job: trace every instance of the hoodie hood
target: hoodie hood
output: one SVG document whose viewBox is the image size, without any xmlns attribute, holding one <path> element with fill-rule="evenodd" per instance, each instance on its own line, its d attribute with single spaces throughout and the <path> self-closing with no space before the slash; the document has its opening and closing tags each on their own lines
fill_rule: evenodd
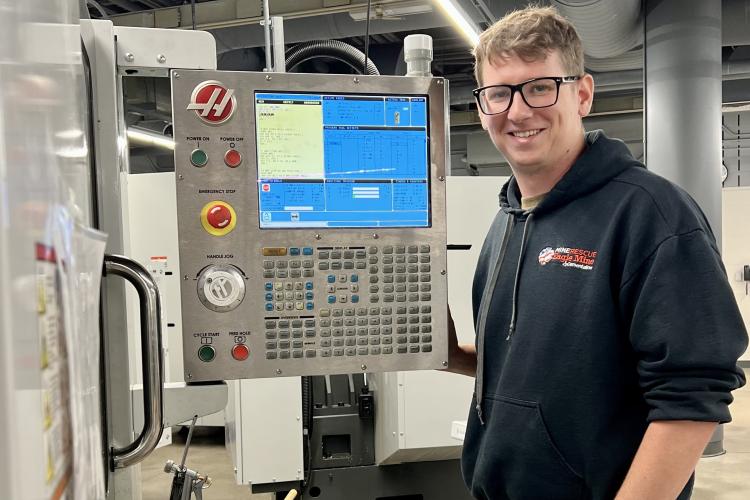
<svg viewBox="0 0 750 500">
<path fill-rule="evenodd" d="M 535 214 L 551 211 L 572 201 L 598 189 L 625 170 L 630 167 L 644 167 L 643 164 L 634 159 L 626 145 L 621 140 L 608 138 L 601 129 L 585 133 L 586 148 L 581 155 L 563 177 L 545 197 L 534 210 Z M 507 213 L 518 215 L 524 212 L 521 208 L 521 195 L 514 175 L 502 187 L 499 197 L 501 209 Z"/>
</svg>

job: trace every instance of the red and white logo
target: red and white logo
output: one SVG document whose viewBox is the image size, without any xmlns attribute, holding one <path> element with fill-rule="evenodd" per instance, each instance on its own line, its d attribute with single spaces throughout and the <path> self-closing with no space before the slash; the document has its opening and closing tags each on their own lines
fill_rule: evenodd
<svg viewBox="0 0 750 500">
<path fill-rule="evenodd" d="M 234 95 L 234 89 L 228 89 L 221 82 L 215 81 L 205 81 L 200 84 L 193 90 L 190 103 L 187 107 L 188 110 L 194 110 L 199 118 L 206 123 L 214 125 L 218 125 L 224 123 L 230 119 L 236 107 L 236 99 Z"/>
<path fill-rule="evenodd" d="M 271 188 L 270 184 L 266 183 L 262 184 L 262 191 L 265 192 L 270 192 Z"/>
<path fill-rule="evenodd" d="M 540 253 L 538 258 L 539 264 L 543 266 L 550 262 L 555 254 L 555 250 L 549 247 L 545 247 Z"/>
</svg>

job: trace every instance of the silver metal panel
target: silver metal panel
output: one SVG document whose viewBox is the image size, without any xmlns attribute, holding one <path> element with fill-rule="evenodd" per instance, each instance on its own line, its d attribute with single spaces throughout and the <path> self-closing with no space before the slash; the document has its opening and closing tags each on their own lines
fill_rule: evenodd
<svg viewBox="0 0 750 500">
<path fill-rule="evenodd" d="M 177 71 L 172 73 L 175 151 L 180 259 L 182 271 L 183 333 L 185 376 L 188 381 L 344 373 L 355 371 L 369 372 L 443 368 L 447 360 L 446 319 L 447 284 L 446 277 L 445 174 L 447 154 L 445 108 L 448 101 L 444 80 L 437 78 L 375 77 L 336 75 L 269 74 L 241 72 Z M 254 98 L 254 91 L 300 91 L 320 93 L 353 93 L 419 95 L 428 96 L 430 141 L 429 145 L 432 222 L 431 228 L 323 229 L 259 229 Z M 365 292 L 359 304 L 324 305 L 327 272 L 318 270 L 318 247 L 332 247 L 341 249 L 378 247 L 380 257 L 384 246 L 430 245 L 431 301 L 418 304 L 431 306 L 432 352 L 397 354 L 394 332 L 393 354 L 321 357 L 320 309 L 371 307 L 417 305 L 406 303 L 371 303 Z M 212 264 L 234 265 L 244 273 L 246 293 L 243 302 L 231 311 L 219 313 L 210 310 L 200 302 L 196 287 L 201 270 Z M 305 350 L 317 350 L 316 358 L 266 360 L 265 317 L 293 319 L 305 318 L 316 319 L 316 336 L 302 338 Z M 312 278 L 271 280 L 263 278 L 264 247 L 314 247 L 314 274 Z M 205 125 L 189 107 L 194 88 L 209 80 L 221 82 L 226 88 L 233 89 L 237 107 L 232 117 L 221 125 Z M 268 281 L 281 282 L 312 281 L 315 298 L 315 310 L 265 313 L 264 284 Z M 213 236 L 202 228 L 201 210 L 211 201 L 222 201 L 232 206 L 236 215 L 236 228 L 224 236 Z M 234 169 L 224 166 L 223 157 L 231 144 L 243 155 L 242 165 Z M 208 154 L 208 164 L 200 169 L 190 164 L 190 153 L 199 147 Z M 230 353 L 237 341 L 249 346 L 250 356 L 246 361 L 235 361 Z M 202 343 L 210 342 L 217 354 L 211 362 L 200 361 L 197 355 Z M 363 291 L 370 288 L 368 269 L 360 270 Z"/>
</svg>

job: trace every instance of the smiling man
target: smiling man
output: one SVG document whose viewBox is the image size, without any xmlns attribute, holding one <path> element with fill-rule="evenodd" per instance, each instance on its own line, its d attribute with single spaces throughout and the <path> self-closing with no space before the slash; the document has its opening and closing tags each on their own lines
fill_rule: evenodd
<svg viewBox="0 0 750 500">
<path fill-rule="evenodd" d="M 478 262 L 473 289 L 476 344 L 460 346 L 451 323 L 450 371 L 477 377 L 461 462 L 467 485 L 477 499 L 689 499 L 695 466 L 717 423 L 730 421 L 731 392 L 746 382 L 736 362 L 747 346 L 747 335 L 710 228 L 702 212 L 686 192 L 645 169 L 620 141 L 608 138 L 600 131 L 585 133 L 582 121 L 592 107 L 594 79 L 584 72 L 582 46 L 574 27 L 552 8 L 530 8 L 507 15 L 482 34 L 475 50 L 478 89 L 474 90 L 483 127 L 511 165 L 513 175 L 500 192 L 501 208 L 489 231 Z"/>
</svg>

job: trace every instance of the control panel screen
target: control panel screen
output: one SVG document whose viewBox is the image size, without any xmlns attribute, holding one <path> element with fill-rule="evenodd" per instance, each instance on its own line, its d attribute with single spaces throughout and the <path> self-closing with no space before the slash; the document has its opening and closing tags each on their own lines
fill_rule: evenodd
<svg viewBox="0 0 750 500">
<path fill-rule="evenodd" d="M 430 200 L 428 114 L 427 96 L 395 95 L 327 94 L 254 92 L 255 108 L 258 181 L 259 221 L 260 229 L 324 228 L 431 227 Z"/>
</svg>

